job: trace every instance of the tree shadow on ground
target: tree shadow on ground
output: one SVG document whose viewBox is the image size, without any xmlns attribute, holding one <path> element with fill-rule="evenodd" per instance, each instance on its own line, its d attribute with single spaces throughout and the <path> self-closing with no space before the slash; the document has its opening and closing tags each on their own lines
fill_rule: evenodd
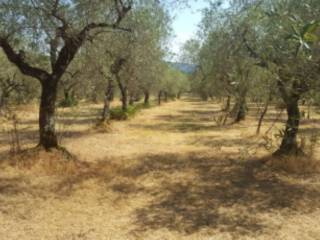
<svg viewBox="0 0 320 240">
<path fill-rule="evenodd" d="M 140 234 L 161 229 L 165 229 L 185 235 L 188 235 L 202 231 L 213 231 L 226 232 L 235 236 L 257 236 L 266 231 L 277 227 L 265 221 L 264 215 L 270 215 L 287 217 L 293 215 L 313 212 L 320 207 L 320 191 L 318 187 L 318 182 L 309 185 L 300 183 L 299 178 L 294 181 L 272 172 L 264 164 L 264 159 L 243 161 L 237 159 L 236 155 L 217 153 L 190 152 L 182 154 L 172 154 L 166 153 L 135 156 L 135 164 L 127 166 L 117 164 L 108 159 L 93 163 L 87 163 L 75 174 L 64 177 L 44 192 L 44 186 L 35 187 L 20 179 L 8 179 L 0 178 L 0 202 L 5 207 L 10 201 L 10 197 L 27 191 L 32 196 L 42 194 L 46 196 L 50 193 L 59 198 L 67 198 L 85 182 L 91 180 L 97 180 L 97 184 L 109 194 L 110 190 L 125 200 L 148 199 L 143 207 L 138 207 L 132 210 L 133 226 L 133 234 Z"/>
<path fill-rule="evenodd" d="M 300 128 L 299 131 L 299 135 L 304 136 L 311 136 L 315 135 L 316 136 L 320 136 L 320 126 L 319 128 L 317 127 L 311 128 L 313 127 L 310 127 L 306 128 Z"/>
<path fill-rule="evenodd" d="M 311 212 L 320 206 L 319 200 L 320 191 L 281 179 L 269 171 L 264 170 L 263 160 L 253 160 L 245 162 L 230 158 L 201 156 L 200 154 L 194 153 L 183 157 L 172 154 L 153 155 L 145 156 L 138 166 L 124 170 L 124 175 L 135 179 L 152 173 L 165 174 L 159 185 L 150 192 L 153 197 L 152 201 L 144 207 L 135 211 L 135 232 L 141 233 L 151 230 L 166 229 L 188 235 L 203 230 L 217 230 L 221 232 L 227 232 L 238 236 L 242 235 L 246 236 L 257 235 L 267 228 L 261 216 L 265 214 L 277 212 L 279 214 L 294 214 L 306 212 Z M 186 172 L 194 173 L 192 177 L 185 178 L 176 176 Z M 171 177 L 166 174 L 170 173 Z"/>
<path fill-rule="evenodd" d="M 27 191 L 25 181 L 26 180 L 22 177 L 5 177 L 1 176 L 0 179 L 0 214 L 12 214 L 16 208 L 18 204 L 21 204 L 21 202 L 17 202 L 16 198 L 19 194 L 23 194 Z"/>
<path fill-rule="evenodd" d="M 154 131 L 177 132 L 183 133 L 203 131 L 220 130 L 226 129 L 232 125 L 232 123 L 228 123 L 222 127 L 217 125 L 218 124 L 214 121 L 214 117 L 223 112 L 220 110 L 208 110 L 207 108 L 202 110 L 193 110 L 195 111 L 183 110 L 177 112 L 180 113 L 176 115 L 174 114 L 159 115 L 156 119 L 162 122 L 155 124 L 147 124 L 143 123 L 135 124 L 130 124 L 131 127 L 150 130 Z"/>
<path fill-rule="evenodd" d="M 23 129 L 25 130 L 18 131 L 18 135 L 17 136 L 19 140 L 22 147 L 25 145 L 30 144 L 35 144 L 38 142 L 39 138 L 39 132 L 38 130 L 28 129 Z M 79 138 L 87 135 L 91 135 L 89 130 L 67 130 L 69 129 L 61 131 L 57 131 L 57 136 L 59 140 L 63 139 L 64 140 Z M 12 138 L 11 132 L 3 132 L 1 133 L 0 134 L 0 144 L 3 145 L 10 145 L 12 140 L 11 138 Z"/>
<path fill-rule="evenodd" d="M 172 122 L 168 123 L 169 122 L 162 122 L 164 123 L 159 123 L 155 125 L 153 124 L 148 124 L 150 125 L 144 124 L 130 124 L 131 127 L 139 129 L 142 129 L 154 131 L 159 131 L 175 133 L 187 133 L 192 132 L 207 131 L 211 131 L 215 130 L 216 131 L 223 130 L 223 128 L 213 123 L 211 124 L 207 124 L 188 122 L 180 122 L 176 123 Z M 226 125 L 225 128 L 227 127 Z"/>
<path fill-rule="evenodd" d="M 190 139 L 190 144 L 194 145 L 198 145 L 210 147 L 224 147 L 245 148 L 256 148 L 262 144 L 264 140 L 260 139 L 259 140 L 256 136 L 246 137 L 234 137 L 231 139 L 223 139 L 211 136 L 203 136 L 199 137 L 194 137 Z"/>
<path fill-rule="evenodd" d="M 205 110 L 201 111 L 200 110 L 196 111 L 180 111 L 181 114 L 173 115 L 161 115 L 157 117 L 157 120 L 171 122 L 209 122 L 211 121 L 212 122 L 214 117 L 218 114 L 222 112 L 220 111 L 211 111 Z"/>
<path fill-rule="evenodd" d="M 3 195 L 9 195 L 9 196 L 18 194 L 18 193 L 22 192 L 22 186 L 20 185 L 22 181 L 22 178 L 18 177 L 9 178 L 7 177 L 1 177 L 0 180 L 0 197 Z"/>
</svg>

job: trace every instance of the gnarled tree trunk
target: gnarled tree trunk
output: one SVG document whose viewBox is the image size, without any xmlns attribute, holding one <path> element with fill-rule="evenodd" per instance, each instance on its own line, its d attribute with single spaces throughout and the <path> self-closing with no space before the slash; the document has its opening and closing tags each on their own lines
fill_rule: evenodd
<svg viewBox="0 0 320 240">
<path fill-rule="evenodd" d="M 256 133 L 258 136 L 260 133 L 260 132 L 263 120 L 268 110 L 269 106 L 269 100 L 268 100 L 265 105 L 264 108 L 261 113 L 259 119 L 257 128 Z"/>
<path fill-rule="evenodd" d="M 292 98 L 291 100 L 286 103 L 286 108 L 288 117 L 283 137 L 281 144 L 279 148 L 275 153 L 277 155 L 298 154 L 299 150 L 299 148 L 297 142 L 297 137 L 300 121 L 300 113 L 298 105 L 299 98 Z"/>
<path fill-rule="evenodd" d="M 144 103 L 145 105 L 149 104 L 150 94 L 148 90 L 145 90 L 144 93 Z"/>
<path fill-rule="evenodd" d="M 167 102 L 168 102 L 168 94 L 165 90 L 164 92 L 164 101 Z"/>
<path fill-rule="evenodd" d="M 110 118 L 110 104 L 113 99 L 113 92 L 114 88 L 112 79 L 109 79 L 106 91 L 105 92 L 104 101 L 104 105 L 102 115 L 102 120 L 103 122 L 109 120 Z"/>
<path fill-rule="evenodd" d="M 227 111 L 226 112 L 230 110 L 231 102 L 231 96 L 229 95 L 228 94 L 226 104 L 223 110 L 223 111 Z"/>
<path fill-rule="evenodd" d="M 56 133 L 55 128 L 55 105 L 57 94 L 57 81 L 51 78 L 46 81 L 42 82 L 42 89 L 40 106 L 39 117 L 39 121 L 40 137 L 39 146 L 46 148 L 44 149 L 57 148 L 58 146 L 58 142 Z"/>
<path fill-rule="evenodd" d="M 127 86 L 122 83 L 119 73 L 120 73 L 121 69 L 125 63 L 126 61 L 126 59 L 119 57 L 118 57 L 112 65 L 111 68 L 111 73 L 115 76 L 118 86 L 120 90 L 121 95 L 122 109 L 123 111 L 127 111 L 128 97 L 128 91 Z"/>
<path fill-rule="evenodd" d="M 177 95 L 177 99 L 179 100 L 181 98 L 182 92 L 183 91 L 179 91 Z"/>
<path fill-rule="evenodd" d="M 131 92 L 130 94 L 129 99 L 129 105 L 132 106 L 133 105 L 135 101 L 134 96 Z"/>
<path fill-rule="evenodd" d="M 1 109 L 5 106 L 6 98 L 5 93 L 1 93 L 1 90 L 0 92 L 0 109 Z"/>
<path fill-rule="evenodd" d="M 233 116 L 235 120 L 235 122 L 239 122 L 243 120 L 245 120 L 246 115 L 247 111 L 246 97 L 244 96 L 240 96 L 237 101 L 233 108 L 232 113 Z"/>
<path fill-rule="evenodd" d="M 278 155 L 290 155 L 292 154 L 297 155 L 303 152 L 299 147 L 297 141 L 297 136 L 299 128 L 300 122 L 300 117 L 299 102 L 301 95 L 307 88 L 303 88 L 305 85 L 299 84 L 295 81 L 292 83 L 292 87 L 291 91 L 288 91 L 284 83 L 285 81 L 278 79 L 278 88 L 281 94 L 282 99 L 283 99 L 286 106 L 287 115 L 288 117 L 281 144 L 278 150 L 273 154 Z"/>
<path fill-rule="evenodd" d="M 263 120 L 268 110 L 270 102 L 271 102 L 272 98 L 272 92 L 271 89 L 268 97 L 266 101 L 263 109 L 261 113 L 259 118 L 258 125 L 256 132 L 257 135 L 261 133 L 260 132 Z"/>
<path fill-rule="evenodd" d="M 122 105 L 122 109 L 123 111 L 127 111 L 128 105 L 128 96 L 126 87 L 125 87 L 121 89 L 121 95 L 122 95 L 121 99 Z"/>
<path fill-rule="evenodd" d="M 162 99 L 162 95 L 163 91 L 161 89 L 158 93 L 158 105 L 161 105 Z"/>
</svg>

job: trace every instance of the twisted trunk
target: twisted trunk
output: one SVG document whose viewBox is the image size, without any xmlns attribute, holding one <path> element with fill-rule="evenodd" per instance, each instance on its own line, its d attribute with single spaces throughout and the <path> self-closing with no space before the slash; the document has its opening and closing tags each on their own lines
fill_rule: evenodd
<svg viewBox="0 0 320 240">
<path fill-rule="evenodd" d="M 163 93 L 161 89 L 158 93 L 158 105 L 161 105 L 162 95 L 162 94 Z"/>
<path fill-rule="evenodd" d="M 124 87 L 119 81 L 119 86 L 121 94 L 122 109 L 123 111 L 127 111 L 128 105 L 128 92 L 126 87 Z"/>
<path fill-rule="evenodd" d="M 244 96 L 240 96 L 237 101 L 232 111 L 232 114 L 235 120 L 235 122 L 239 122 L 243 120 L 245 120 L 247 111 L 246 97 Z"/>
<path fill-rule="evenodd" d="M 5 101 L 6 97 L 5 94 L 0 92 L 0 109 L 4 107 L 5 105 Z"/>
<path fill-rule="evenodd" d="M 231 96 L 229 95 L 228 94 L 226 104 L 224 108 L 224 112 L 225 110 L 226 112 L 230 110 L 231 102 Z"/>
<path fill-rule="evenodd" d="M 300 113 L 298 105 L 299 98 L 294 98 L 290 100 L 292 101 L 286 103 L 286 109 L 288 117 L 283 137 L 281 144 L 279 148 L 275 153 L 277 155 L 299 154 L 299 148 L 297 142 L 297 137 L 300 121 Z"/>
<path fill-rule="evenodd" d="M 271 101 L 271 92 L 266 102 L 263 110 L 260 115 L 258 123 L 258 126 L 256 132 L 257 135 L 261 133 L 260 132 L 263 120 L 268 110 L 270 101 Z"/>
<path fill-rule="evenodd" d="M 287 116 L 288 116 L 285 129 L 281 144 L 278 150 L 273 154 L 278 155 L 289 155 L 294 154 L 296 155 L 303 152 L 298 148 L 297 138 L 300 122 L 300 112 L 298 104 L 300 99 L 301 93 L 301 86 L 297 85 L 296 82 L 293 82 L 292 91 L 289 92 L 281 79 L 278 79 L 278 88 L 281 94 L 283 100 L 286 105 Z"/>
<path fill-rule="evenodd" d="M 102 115 L 102 121 L 106 121 L 110 119 L 110 104 L 113 99 L 113 92 L 114 88 L 112 79 L 109 79 L 107 87 L 105 92 L 104 101 L 104 105 Z"/>
<path fill-rule="evenodd" d="M 165 90 L 164 95 L 164 101 L 167 102 L 168 102 L 168 94 Z"/>
<path fill-rule="evenodd" d="M 144 91 L 144 103 L 145 105 L 149 104 L 149 101 L 150 95 L 149 91 L 145 90 L 147 91 Z"/>
<path fill-rule="evenodd" d="M 134 103 L 135 99 L 134 100 L 134 95 L 132 94 L 130 94 L 129 100 L 129 104 L 131 107 Z"/>
<path fill-rule="evenodd" d="M 110 68 L 111 72 L 115 77 L 117 83 L 120 90 L 121 95 L 122 109 L 123 111 L 127 111 L 128 94 L 128 90 L 126 85 L 123 84 L 120 78 L 120 72 L 124 64 L 126 63 L 126 59 L 125 59 L 121 57 L 117 57 L 113 64 L 112 64 Z"/>
<path fill-rule="evenodd" d="M 56 133 L 55 128 L 55 105 L 57 94 L 57 83 L 58 81 L 51 78 L 43 82 L 41 86 L 42 88 L 40 107 L 39 116 L 39 123 L 40 135 L 39 146 L 46 148 L 44 149 L 57 148 L 58 146 L 58 142 Z"/>
</svg>

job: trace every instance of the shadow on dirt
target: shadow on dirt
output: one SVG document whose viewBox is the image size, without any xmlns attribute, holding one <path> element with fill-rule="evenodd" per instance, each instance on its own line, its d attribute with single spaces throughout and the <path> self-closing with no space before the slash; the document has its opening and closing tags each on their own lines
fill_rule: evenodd
<svg viewBox="0 0 320 240">
<path fill-rule="evenodd" d="M 263 159 L 244 162 L 234 159 L 203 156 L 199 153 L 193 153 L 186 156 L 179 156 L 172 154 L 155 155 L 145 156 L 139 165 L 124 171 L 124 175 L 133 179 L 157 173 L 157 175 L 165 174 L 160 184 L 150 192 L 154 199 L 146 206 L 135 211 L 136 232 L 141 232 L 165 228 L 171 231 L 175 231 L 185 234 L 191 234 L 204 229 L 213 229 L 241 235 L 254 235 L 262 231 L 267 227 L 260 218 L 261 214 L 267 214 L 273 212 L 288 214 L 294 214 L 313 211 L 319 206 L 320 190 L 313 189 L 281 179 L 264 168 Z M 185 172 L 193 173 L 192 178 L 176 178 L 179 174 Z M 171 177 L 166 176 L 169 172 Z"/>
</svg>

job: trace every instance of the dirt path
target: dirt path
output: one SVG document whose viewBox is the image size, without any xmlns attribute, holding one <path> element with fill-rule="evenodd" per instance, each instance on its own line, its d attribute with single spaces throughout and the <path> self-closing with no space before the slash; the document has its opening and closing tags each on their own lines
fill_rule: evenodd
<svg viewBox="0 0 320 240">
<path fill-rule="evenodd" d="M 58 175 L 47 176 L 8 166 L 2 166 L 0 174 L 0 239 L 64 240 L 169 239 L 199 239 L 203 240 L 222 239 L 320 239 L 320 182 L 316 177 L 310 178 L 274 174 L 261 164 L 258 159 L 269 153 L 261 146 L 261 139 L 254 136 L 256 120 L 252 118 L 241 124 L 221 128 L 216 126 L 214 119 L 219 113 L 219 105 L 186 99 L 146 110 L 130 121 L 114 123 L 112 133 L 72 134 L 62 142 L 72 152 L 91 165 L 91 170 L 68 176 Z M 86 131 L 86 121 L 78 120 L 74 128 Z"/>
</svg>

